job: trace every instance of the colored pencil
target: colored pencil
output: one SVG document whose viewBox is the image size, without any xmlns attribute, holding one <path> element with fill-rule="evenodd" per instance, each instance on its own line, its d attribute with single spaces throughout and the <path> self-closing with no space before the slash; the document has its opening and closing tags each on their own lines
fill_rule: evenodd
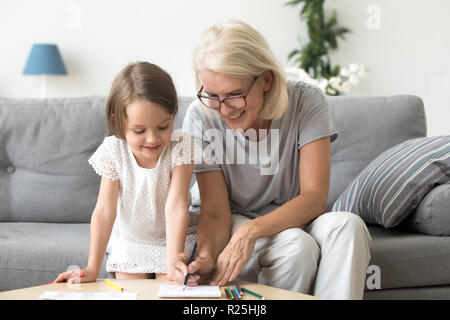
<svg viewBox="0 0 450 320">
<path fill-rule="evenodd" d="M 197 241 L 194 245 L 192 252 L 192 253 L 189 260 L 188 265 L 194 260 L 197 247 Z M 188 281 L 189 273 L 188 273 L 185 278 L 183 290 L 185 289 Z"/>
<path fill-rule="evenodd" d="M 114 288 L 120 291 L 123 291 L 124 289 L 116 284 L 112 282 L 107 279 L 103 280 L 105 281 L 105 283 Z"/>
<path fill-rule="evenodd" d="M 242 297 L 238 290 L 236 286 L 233 286 L 233 289 L 236 294 L 238 299 L 241 299 Z"/>
<path fill-rule="evenodd" d="M 266 298 L 260 295 L 245 288 L 242 288 L 242 290 L 246 293 L 248 293 L 260 299 L 265 300 Z"/>
<path fill-rule="evenodd" d="M 233 289 L 234 288 L 229 288 L 229 289 L 232 294 L 234 298 L 234 300 L 239 300 L 238 296 L 237 295 Z"/>
<path fill-rule="evenodd" d="M 226 287 L 225 290 L 229 293 L 227 294 L 232 297 L 230 298 L 233 300 L 235 300 L 235 297 L 232 293 L 232 292 L 229 287 Z"/>
<path fill-rule="evenodd" d="M 228 288 L 224 288 L 224 290 L 228 299 L 232 300 L 233 298 L 234 297 L 230 294 L 229 290 L 226 289 Z"/>
<path fill-rule="evenodd" d="M 236 287 L 241 295 L 243 295 L 244 294 L 242 290 L 239 285 L 236 284 Z"/>
</svg>

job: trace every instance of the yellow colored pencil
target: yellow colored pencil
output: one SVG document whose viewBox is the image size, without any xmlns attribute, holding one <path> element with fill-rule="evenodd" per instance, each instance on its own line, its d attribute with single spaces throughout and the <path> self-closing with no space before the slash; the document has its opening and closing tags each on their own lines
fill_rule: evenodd
<svg viewBox="0 0 450 320">
<path fill-rule="evenodd" d="M 114 288 L 120 291 L 123 291 L 124 289 L 116 284 L 112 282 L 107 279 L 103 280 L 105 281 L 105 283 Z"/>
</svg>

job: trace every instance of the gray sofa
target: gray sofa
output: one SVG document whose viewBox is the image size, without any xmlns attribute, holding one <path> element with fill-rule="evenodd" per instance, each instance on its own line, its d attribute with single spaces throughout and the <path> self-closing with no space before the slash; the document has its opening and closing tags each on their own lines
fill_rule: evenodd
<svg viewBox="0 0 450 320">
<path fill-rule="evenodd" d="M 18 99 L 0 98 L 0 291 L 22 288 L 50 282 L 61 272 L 72 266 L 85 267 L 88 257 L 90 216 L 95 205 L 100 179 L 88 165 L 87 160 L 103 140 L 105 128 L 104 111 L 105 97 L 101 96 L 52 99 Z M 333 121 L 340 134 L 338 138 L 332 145 L 331 183 L 328 202 L 329 209 L 353 178 L 373 159 L 387 149 L 405 140 L 426 135 L 426 124 L 423 104 L 420 98 L 412 96 L 374 97 L 349 97 L 329 97 Z M 408 232 L 401 226 L 391 229 L 374 226 L 368 226 L 373 239 L 371 247 L 372 257 L 368 271 L 365 299 L 450 299 L 450 237 L 436 237 Z M 174 126 L 180 127 L 185 110 L 193 98 L 180 96 L 180 110 Z M 100 277 L 110 277 L 103 266 Z"/>
</svg>

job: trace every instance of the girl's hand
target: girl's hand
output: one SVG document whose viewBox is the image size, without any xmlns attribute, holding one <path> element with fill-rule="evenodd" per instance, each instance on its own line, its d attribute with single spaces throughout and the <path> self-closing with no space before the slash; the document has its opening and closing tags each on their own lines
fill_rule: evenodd
<svg viewBox="0 0 450 320">
<path fill-rule="evenodd" d="M 167 267 L 167 272 L 166 277 L 167 275 L 167 280 L 172 281 L 176 281 L 176 271 L 175 264 L 172 262 L 171 264 L 168 260 L 167 264 L 166 269 Z"/>
<path fill-rule="evenodd" d="M 189 256 L 187 253 L 183 252 L 177 255 L 173 261 L 171 270 L 173 271 L 172 276 L 173 276 L 172 280 L 177 282 L 181 285 L 184 285 L 185 278 L 188 273 L 188 268 L 187 264 L 189 260 Z M 187 285 L 196 285 L 196 281 L 198 280 L 199 276 L 197 275 L 190 275 L 188 279 L 188 281 Z"/>
<path fill-rule="evenodd" d="M 97 273 L 87 268 L 79 270 L 77 269 L 61 273 L 58 276 L 54 281 L 54 283 L 62 282 L 75 283 L 73 282 L 81 283 L 92 282 L 96 281 L 97 277 Z"/>
<path fill-rule="evenodd" d="M 215 285 L 222 286 L 236 278 L 252 255 L 256 242 L 256 238 L 252 237 L 250 231 L 251 225 L 251 221 L 241 226 L 233 235 L 227 245 L 218 257 L 216 267 L 216 271 L 210 285 Z"/>
<path fill-rule="evenodd" d="M 187 286 L 194 286 L 207 281 L 210 275 L 214 268 L 214 261 L 210 258 L 198 256 L 195 259 L 191 264 L 187 265 L 190 257 L 187 253 L 180 253 L 176 258 L 174 264 L 176 269 L 175 274 L 175 279 L 173 279 L 183 286 L 185 279 L 186 275 L 189 274 Z"/>
</svg>

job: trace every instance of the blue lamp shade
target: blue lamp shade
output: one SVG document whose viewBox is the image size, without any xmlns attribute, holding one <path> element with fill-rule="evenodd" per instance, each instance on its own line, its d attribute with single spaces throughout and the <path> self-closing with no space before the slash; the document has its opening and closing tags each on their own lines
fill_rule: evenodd
<svg viewBox="0 0 450 320">
<path fill-rule="evenodd" d="M 32 48 L 26 64 L 25 68 L 23 72 L 24 75 L 38 75 L 42 74 L 53 75 L 66 75 L 67 73 L 65 66 L 59 51 L 57 45 L 53 44 L 34 44 Z"/>
</svg>

